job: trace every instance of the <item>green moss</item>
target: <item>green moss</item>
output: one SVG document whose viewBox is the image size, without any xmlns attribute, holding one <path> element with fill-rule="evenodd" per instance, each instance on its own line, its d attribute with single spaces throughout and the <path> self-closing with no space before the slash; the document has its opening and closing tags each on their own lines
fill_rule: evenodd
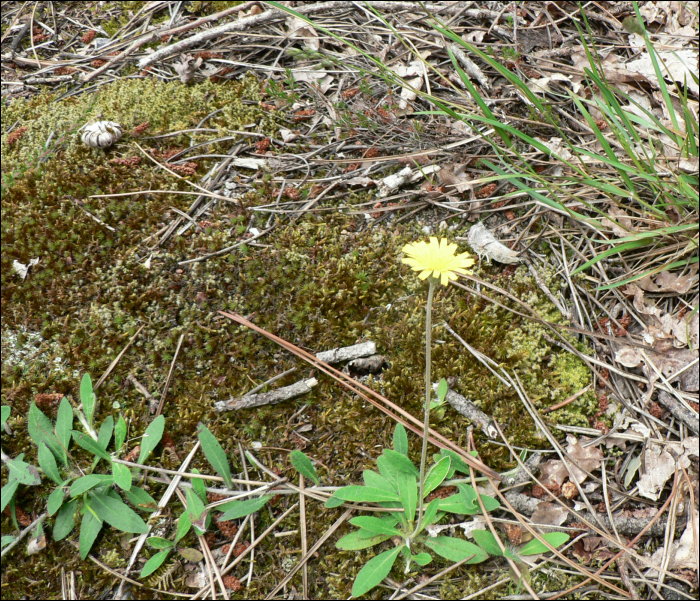
<svg viewBox="0 0 700 601">
<path fill-rule="evenodd" d="M 285 385 L 308 373 L 307 366 L 270 341 L 217 315 L 219 308 L 239 312 L 267 330 L 313 352 L 373 339 L 391 365 L 370 385 L 415 415 L 422 413 L 426 286 L 400 263 L 402 245 L 423 236 L 421 222 L 375 227 L 343 213 L 308 214 L 293 225 L 282 223 L 262 241 L 268 247 L 240 247 L 229 254 L 182 266 L 178 262 L 229 247 L 256 216 L 249 208 L 275 201 L 274 183 L 261 181 L 236 204 L 216 205 L 206 219 L 216 225 L 174 236 L 161 246 L 153 246 L 158 231 L 175 217 L 170 206 L 186 212 L 192 197 L 143 192 L 191 189 L 145 159 L 137 168 L 126 168 L 110 161 L 114 157 L 140 155 L 129 133 L 108 152 L 82 146 L 75 127 L 97 116 L 122 123 L 125 132 L 148 120 L 148 135 L 193 128 L 210 112 L 223 109 L 205 123 L 222 135 L 254 122 L 258 131 L 273 133 L 278 127 L 275 116 L 259 110 L 260 83 L 249 77 L 237 83 L 185 85 L 140 79 L 123 80 L 101 88 L 96 95 L 55 102 L 49 94 L 8 106 L 2 120 L 19 121 L 29 130 L 10 148 L 3 138 L 2 171 L 18 173 L 2 201 L 2 282 L 3 346 L 14 333 L 18 350 L 28 353 L 2 365 L 2 403 L 14 406 L 11 423 L 18 435 L 2 443 L 5 453 L 36 459 L 36 448 L 28 441 L 22 418 L 35 394 L 45 391 L 75 395 L 83 372 L 97 379 L 142 325 L 143 329 L 98 392 L 101 421 L 117 400 L 130 426 L 130 440 L 142 434 L 151 419 L 142 396 L 126 380 L 131 373 L 157 398 L 162 393 L 180 335 L 185 335 L 164 407 L 166 430 L 181 454 L 194 445 L 197 422 L 205 421 L 240 472 L 236 442 L 261 441 L 260 460 L 292 478 L 287 451 L 293 450 L 291 416 L 306 404 L 304 419 L 313 426 L 305 452 L 320 461 L 323 482 L 341 484 L 357 481 L 391 439 L 394 423 L 323 376 L 313 393 L 291 402 L 238 413 L 214 414 L 213 401 L 240 395 L 285 369 L 297 366 L 298 372 L 275 385 Z M 514 445 L 540 446 L 517 396 L 488 373 L 441 325 L 445 321 L 473 346 L 518 375 L 538 409 L 573 396 L 591 380 L 584 363 L 547 343 L 544 327 L 453 288 L 441 288 L 434 303 L 434 378 L 456 377 L 455 388 L 498 419 Z M 45 555 L 17 559 L 3 574 L 3 581 L 27 588 L 21 593 L 42 596 L 58 591 L 59 557 L 69 569 L 82 570 L 87 590 L 105 587 L 111 577 L 81 561 L 69 542 L 51 544 Z M 365 555 L 336 551 L 330 543 L 319 563 L 324 578 L 312 579 L 314 597 L 344 597 L 350 593 L 348 575 L 358 573 Z M 480 265 L 477 274 L 531 304 L 546 320 L 562 319 L 522 266 L 507 280 L 496 266 Z M 263 597 L 286 571 L 276 554 L 260 553 L 258 574 L 265 574 L 245 594 Z M 581 425 L 596 410 L 590 393 L 546 419 Z M 316 538 L 341 513 L 308 503 L 309 538 Z M 465 446 L 467 421 L 447 408 L 447 418 L 435 426 L 440 432 Z M 512 466 L 506 453 L 477 434 L 477 444 L 484 460 L 498 470 Z M 193 133 L 161 141 L 139 141 L 151 150 L 206 141 L 205 134 Z M 109 528 L 96 545 L 111 562 L 122 552 L 119 533 Z M 48 488 L 22 491 L 18 504 L 42 513 Z M 41 260 L 23 281 L 11 269 L 14 260 L 27 264 L 33 257 Z M 167 468 L 178 468 L 178 459 L 160 448 L 153 461 Z M 53 131 L 55 141 L 44 163 L 32 163 Z M 371 195 L 352 193 L 343 200 L 347 207 L 366 203 Z M 89 195 L 143 191 L 136 196 L 90 199 Z M 198 454 L 192 466 L 211 474 L 207 461 Z M 281 527 L 296 530 L 298 516 L 291 515 Z M 273 521 L 267 510 L 260 513 L 260 529 Z M 550 289 L 557 283 L 554 271 L 544 274 Z M 418 457 L 419 439 L 411 436 L 411 452 Z M 462 571 L 477 580 L 479 567 Z M 228 147 L 211 144 L 209 151 L 227 151 Z M 29 581 L 42 582 L 43 591 L 31 587 Z M 9 518 L 2 517 L 3 532 L 10 528 Z M 89 215 L 117 230 L 111 232 Z M 211 165 L 203 161 L 198 176 Z"/>
</svg>

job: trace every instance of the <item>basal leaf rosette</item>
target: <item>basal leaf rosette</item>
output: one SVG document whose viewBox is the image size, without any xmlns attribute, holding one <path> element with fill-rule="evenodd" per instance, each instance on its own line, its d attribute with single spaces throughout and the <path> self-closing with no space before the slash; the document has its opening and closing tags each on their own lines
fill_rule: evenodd
<svg viewBox="0 0 700 601">
<path fill-rule="evenodd" d="M 430 277 L 446 286 L 449 280 L 457 280 L 457 274 L 467 275 L 473 273 L 467 269 L 474 264 L 474 260 L 468 252 L 455 255 L 457 245 L 445 239 L 439 239 L 430 236 L 429 243 L 422 241 L 405 245 L 402 250 L 408 256 L 401 261 L 408 265 L 414 270 L 419 272 L 418 277 L 423 280 Z"/>
</svg>

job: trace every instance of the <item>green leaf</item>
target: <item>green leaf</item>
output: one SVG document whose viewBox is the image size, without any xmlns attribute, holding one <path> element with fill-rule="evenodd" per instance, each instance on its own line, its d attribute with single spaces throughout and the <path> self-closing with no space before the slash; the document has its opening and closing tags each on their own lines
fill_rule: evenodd
<svg viewBox="0 0 700 601">
<path fill-rule="evenodd" d="M 153 420 L 146 430 L 141 441 L 141 448 L 138 463 L 143 464 L 146 459 L 159 443 L 162 437 L 164 431 L 165 417 L 161 414 Z"/>
<path fill-rule="evenodd" d="M 397 479 L 399 497 L 405 512 L 407 519 L 412 522 L 415 518 L 418 495 L 418 488 L 416 478 L 415 476 L 403 472 L 399 472 Z"/>
<path fill-rule="evenodd" d="M 437 463 L 440 458 L 446 456 L 451 458 L 451 469 L 447 477 L 452 478 L 455 471 L 468 475 L 470 474 L 468 464 L 456 453 L 447 449 L 441 449 L 439 455 L 434 455 L 435 462 Z"/>
<path fill-rule="evenodd" d="M 162 537 L 152 536 L 146 539 L 146 543 L 151 547 L 155 549 L 163 549 L 170 548 L 174 547 L 174 542 Z"/>
<path fill-rule="evenodd" d="M 47 502 L 47 512 L 49 516 L 53 516 L 61 507 L 65 499 L 65 492 L 62 484 L 53 490 L 49 496 Z"/>
<path fill-rule="evenodd" d="M 223 515 L 219 517 L 219 521 L 224 521 L 236 519 L 254 513 L 264 506 L 273 496 L 269 495 L 243 501 L 235 500 L 216 507 L 217 510 L 224 511 Z"/>
<path fill-rule="evenodd" d="M 79 501 L 78 499 L 74 499 L 62 505 L 56 517 L 53 529 L 53 537 L 55 541 L 59 541 L 68 536 L 75 526 L 74 517 Z"/>
<path fill-rule="evenodd" d="M 124 419 L 123 415 L 120 415 L 115 428 L 115 449 L 117 452 L 120 451 L 126 438 L 127 430 L 127 425 Z"/>
<path fill-rule="evenodd" d="M 191 548 L 178 548 L 177 553 L 190 563 L 198 563 L 204 559 L 204 556 L 199 550 Z"/>
<path fill-rule="evenodd" d="M 206 531 L 206 520 L 207 512 L 203 503 L 192 488 L 186 490 L 187 510 L 188 517 L 197 534 L 202 536 Z"/>
<path fill-rule="evenodd" d="M 73 409 L 68 399 L 64 396 L 61 401 L 58 411 L 55 428 L 56 435 L 61 444 L 61 452 L 59 456 L 64 466 L 68 466 L 67 451 L 70 443 L 73 420 Z"/>
<path fill-rule="evenodd" d="M 324 506 L 330 509 L 335 508 L 341 506 L 344 502 L 344 500 L 334 496 L 330 497 L 330 499 L 329 497 Z"/>
<path fill-rule="evenodd" d="M 438 384 L 437 395 L 440 402 L 443 402 L 445 399 L 448 391 L 448 387 L 446 379 L 442 378 Z"/>
<path fill-rule="evenodd" d="M 484 506 L 484 509 L 489 513 L 501 506 L 499 501 L 492 497 L 487 495 L 480 495 L 481 500 Z"/>
<path fill-rule="evenodd" d="M 451 460 L 449 456 L 445 456 L 439 461 L 431 467 L 426 477 L 424 487 L 424 499 L 443 482 L 450 470 L 451 466 Z"/>
<path fill-rule="evenodd" d="M 458 486 L 460 497 L 464 505 L 469 508 L 473 508 L 479 511 L 477 500 L 477 494 L 473 487 L 464 483 L 460 483 Z"/>
<path fill-rule="evenodd" d="M 130 469 L 125 465 L 116 462 L 112 462 L 112 472 L 115 484 L 125 491 L 129 491 L 132 484 L 132 474 Z"/>
<path fill-rule="evenodd" d="M 641 461 L 642 457 L 641 453 L 631 459 L 626 470 L 624 480 L 625 489 L 628 489 L 630 485 L 632 480 L 639 469 L 641 465 Z"/>
<path fill-rule="evenodd" d="M 53 432 L 53 427 L 50 421 L 32 401 L 29 409 L 27 426 L 29 434 L 33 442 L 38 446 L 41 442 L 45 442 L 48 447 L 57 457 L 61 456 L 63 452 L 57 438 Z"/>
<path fill-rule="evenodd" d="M 141 578 L 144 578 L 150 575 L 158 569 L 164 562 L 167 558 L 172 549 L 166 549 L 153 555 L 146 563 L 142 569 L 140 575 Z"/>
<path fill-rule="evenodd" d="M 102 522 L 89 511 L 86 511 L 83 517 L 81 524 L 79 540 L 79 546 L 81 559 L 85 560 L 100 531 L 102 527 Z"/>
<path fill-rule="evenodd" d="M 358 597 L 364 594 L 382 582 L 389 573 L 404 545 L 402 545 L 379 554 L 370 560 L 358 573 L 352 588 L 352 597 Z"/>
<path fill-rule="evenodd" d="M 384 520 L 384 519 L 371 516 L 358 516 L 350 520 L 350 523 L 375 535 L 382 534 L 380 535 L 387 534 L 391 536 L 401 536 L 401 532 L 394 528 L 391 522 Z M 394 519 L 394 524 L 397 522 Z"/>
<path fill-rule="evenodd" d="M 383 453 L 377 459 L 377 466 L 382 477 L 391 483 L 392 487 L 395 488 L 396 486 L 396 479 L 398 471 L 394 466 Z"/>
<path fill-rule="evenodd" d="M 476 493 L 472 487 L 466 484 L 460 483 L 458 486 L 460 492 L 456 494 L 441 500 L 439 510 L 444 512 L 473 515 L 480 513 L 481 509 L 477 502 Z M 481 500 L 484 505 L 485 510 L 489 512 L 501 506 L 496 499 L 487 495 L 480 495 Z"/>
<path fill-rule="evenodd" d="M 224 481 L 228 489 L 232 489 L 233 485 L 230 468 L 225 452 L 215 437 L 204 424 L 200 423 L 197 425 L 198 431 L 198 435 L 202 448 L 207 459 L 215 470 Z"/>
<path fill-rule="evenodd" d="M 60 485 L 63 481 L 60 475 L 54 454 L 49 449 L 43 440 L 38 447 L 38 459 L 39 465 L 46 475 L 57 484 Z"/>
<path fill-rule="evenodd" d="M 12 407 L 3 405 L 1 408 L 0 417 L 0 425 L 4 425 L 7 420 L 8 419 L 11 412 L 11 408 Z"/>
<path fill-rule="evenodd" d="M 378 488 L 356 485 L 352 485 L 341 488 L 334 493 L 334 496 L 345 501 L 360 502 L 400 501 L 398 495 Z"/>
<path fill-rule="evenodd" d="M 500 547 L 495 537 L 492 532 L 485 530 L 472 530 L 472 536 L 478 545 L 491 555 L 496 556 L 503 556 L 503 552 Z"/>
<path fill-rule="evenodd" d="M 13 459 L 7 459 L 5 462 L 9 470 L 8 482 L 14 480 L 22 484 L 32 486 L 41 485 L 41 478 L 36 467 L 23 461 L 24 452 L 17 457 Z"/>
<path fill-rule="evenodd" d="M 383 454 L 396 471 L 400 472 L 404 472 L 414 476 L 419 476 L 419 471 L 413 463 L 404 455 L 390 449 L 385 449 Z"/>
<path fill-rule="evenodd" d="M 423 552 L 416 555 L 412 555 L 411 559 L 420 566 L 424 566 L 429 564 L 433 560 L 430 554 Z"/>
<path fill-rule="evenodd" d="M 177 531 L 175 539 L 175 543 L 179 542 L 183 538 L 187 535 L 191 527 L 191 522 L 187 514 L 183 513 L 178 520 Z"/>
<path fill-rule="evenodd" d="M 99 431 L 97 443 L 105 452 L 112 437 L 114 425 L 114 419 L 110 414 L 104 421 L 101 426 Z"/>
<path fill-rule="evenodd" d="M 362 536 L 367 533 L 362 530 L 358 530 L 347 535 L 338 540 L 336 544 L 336 548 L 343 550 L 359 550 L 372 547 L 391 538 L 392 535 L 388 534 L 379 535 L 373 534 L 369 536 Z"/>
<path fill-rule="evenodd" d="M 111 462 L 109 454 L 93 439 L 89 436 L 76 430 L 72 430 L 72 436 L 76 443 L 81 447 L 96 456 Z"/>
<path fill-rule="evenodd" d="M 473 506 L 466 506 L 460 494 L 459 493 L 445 498 L 440 499 L 439 511 L 460 514 L 473 515 L 479 512 L 479 510 Z"/>
<path fill-rule="evenodd" d="M 105 480 L 103 476 L 98 474 L 89 474 L 76 479 L 71 486 L 70 493 L 70 497 L 76 497 L 97 486 L 104 484 Z"/>
<path fill-rule="evenodd" d="M 157 509 L 157 503 L 152 496 L 140 487 L 131 485 L 130 490 L 124 492 L 129 500 L 137 509 L 148 512 L 155 512 Z"/>
<path fill-rule="evenodd" d="M 518 555 L 531 555 L 548 552 L 550 550 L 536 538 L 527 543 L 517 551 Z M 542 538 L 546 540 L 551 545 L 556 548 L 567 542 L 569 539 L 569 535 L 561 532 L 551 532 L 543 535 Z"/>
<path fill-rule="evenodd" d="M 96 399 L 93 389 L 92 382 L 90 376 L 86 372 L 82 379 L 80 387 L 80 396 L 87 421 L 91 426 L 93 422 Z"/>
<path fill-rule="evenodd" d="M 0 540 L 0 548 L 4 548 L 15 540 L 15 536 L 6 535 L 8 536 L 2 536 Z"/>
<path fill-rule="evenodd" d="M 296 470 L 305 477 L 313 481 L 317 485 L 319 485 L 320 480 L 314 466 L 308 456 L 298 450 L 294 450 L 290 455 L 290 461 Z"/>
<path fill-rule="evenodd" d="M 427 526 L 434 522 L 438 512 L 440 504 L 440 499 L 436 498 L 431 501 L 425 509 L 425 511 L 421 521 L 420 528 L 422 530 Z"/>
<path fill-rule="evenodd" d="M 366 486 L 371 487 L 378 488 L 394 494 L 397 492 L 396 487 L 388 480 L 382 476 L 370 470 L 365 470 L 363 473 L 363 479 Z"/>
<path fill-rule="evenodd" d="M 148 527 L 140 516 L 122 501 L 119 499 L 107 494 L 90 494 L 90 503 L 94 511 L 99 518 L 119 530 L 126 532 L 142 534 L 148 532 Z"/>
<path fill-rule="evenodd" d="M 1 500 L 0 506 L 0 511 L 4 511 L 4 510 L 14 496 L 19 485 L 19 483 L 17 480 L 13 480 L 1 488 L 0 494 Z"/>
<path fill-rule="evenodd" d="M 207 494 L 206 490 L 206 486 L 203 480 L 199 478 L 192 478 L 191 481 L 192 487 L 197 495 L 205 506 L 208 502 Z M 199 474 L 200 472 L 197 468 L 193 468 L 192 471 L 193 474 Z"/>
<path fill-rule="evenodd" d="M 423 542 L 426 546 L 442 557 L 451 561 L 456 562 L 471 557 L 467 562 L 469 564 L 474 564 L 482 562 L 488 559 L 488 554 L 482 549 L 476 545 L 462 539 L 452 537 L 440 536 L 432 538 L 428 538 Z"/>
<path fill-rule="evenodd" d="M 406 431 L 404 427 L 401 423 L 397 423 L 394 430 L 393 439 L 393 447 L 395 451 L 407 457 L 408 457 L 408 442 L 407 435 Z"/>
</svg>

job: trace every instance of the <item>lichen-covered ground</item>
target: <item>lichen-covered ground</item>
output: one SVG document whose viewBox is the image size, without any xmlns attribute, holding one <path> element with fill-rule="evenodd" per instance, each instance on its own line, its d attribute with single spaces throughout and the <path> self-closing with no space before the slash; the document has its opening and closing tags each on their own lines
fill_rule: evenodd
<svg viewBox="0 0 700 601">
<path fill-rule="evenodd" d="M 11 436 L 3 435 L 3 452 L 33 461 L 37 452 L 27 435 L 25 415 L 38 393 L 65 393 L 76 405 L 82 373 L 97 380 L 141 326 L 143 330 L 98 391 L 99 421 L 109 414 L 125 416 L 133 447 L 151 419 L 144 397 L 126 378 L 131 374 L 157 398 L 161 395 L 179 338 L 185 334 L 163 410 L 168 445 L 160 446 L 151 462 L 174 470 L 196 441 L 196 423 L 205 422 L 227 451 L 235 471 L 241 471 L 237 444 L 263 443 L 257 457 L 271 468 L 296 480 L 287 455 L 298 446 L 316 461 L 324 485 L 355 483 L 390 441 L 394 423 L 323 376 L 311 394 L 278 405 L 224 414 L 213 413 L 213 402 L 240 395 L 292 366 L 298 370 L 275 386 L 308 377 L 309 367 L 270 341 L 219 316 L 217 310 L 232 310 L 312 353 L 371 339 L 390 364 L 370 385 L 419 417 L 423 387 L 425 285 L 400 262 L 402 245 L 436 231 L 436 214 L 425 210 L 412 221 L 374 220 L 336 210 L 306 214 L 293 223 L 285 219 L 257 243 L 199 263 L 177 264 L 234 244 L 251 224 L 251 207 L 274 202 L 280 183 L 266 174 L 241 170 L 254 184 L 238 201 L 217 203 L 204 224 L 153 248 L 157 232 L 190 206 L 194 196 L 148 190 L 194 191 L 188 184 L 159 168 L 141 153 L 136 143 L 155 155 L 247 129 L 274 136 L 282 123 L 275 112 L 260 108 L 264 84 L 249 76 L 242 81 L 191 85 L 128 78 L 58 102 L 49 93 L 3 105 L 3 124 L 19 120 L 28 130 L 11 144 L 3 136 L 2 259 L 2 404 L 12 406 Z M 433 376 L 455 378 L 455 388 L 498 420 L 514 445 L 535 449 L 542 444 L 514 392 L 503 387 L 441 326 L 445 320 L 471 345 L 518 375 L 537 408 L 547 407 L 574 395 L 590 382 L 586 365 L 545 341 L 543 327 L 450 286 L 437 292 L 434 313 Z M 67 541 L 49 544 L 43 552 L 27 557 L 17 550 L 3 564 L 3 598 L 58 598 L 61 568 L 82 574 L 84 598 L 114 585 L 114 577 L 77 555 L 77 529 Z M 354 575 L 368 554 L 335 550 L 332 539 L 310 567 L 312 597 L 347 598 Z M 262 597 L 277 584 L 300 551 L 299 536 L 267 539 L 257 556 L 252 586 L 232 598 Z M 510 291 L 552 322 L 562 319 L 523 266 L 513 270 L 478 262 L 476 275 Z M 126 134 L 116 146 L 104 152 L 81 144 L 77 128 L 98 116 L 121 123 Z M 123 566 L 130 553 L 128 538 L 108 527 L 92 549 L 94 555 L 113 567 Z M 459 596 L 503 573 L 503 566 L 492 562 L 471 568 L 469 577 L 445 586 L 445 596 Z M 592 392 L 560 411 L 546 414 L 551 422 L 587 426 L 596 406 Z M 313 503 L 308 506 L 309 541 L 316 541 L 341 513 Z M 50 487 L 21 487 L 16 504 L 30 515 L 43 513 Z M 474 432 L 482 460 L 499 471 L 512 467 L 507 451 Z M 448 407 L 443 420 L 432 425 L 459 444 L 466 445 L 467 421 Z M 280 498 L 259 513 L 257 530 L 261 531 L 292 499 Z M 348 207 L 371 200 L 372 193 L 347 191 L 341 202 Z M 207 146 L 206 152 L 223 154 L 239 142 L 249 147 L 250 137 Z M 204 126 L 214 131 L 150 139 L 161 134 L 195 128 L 216 109 Z M 39 258 L 24 280 L 13 269 L 13 261 L 26 264 Z M 215 162 L 202 159 L 190 181 L 197 182 Z M 171 570 L 176 590 L 186 591 L 182 569 Z M 297 530 L 299 514 L 292 514 L 280 530 Z M 199 455 L 192 466 L 211 474 L 210 465 Z M 558 285 L 554 271 L 543 274 L 555 293 Z M 140 165 L 126 165 L 114 160 L 140 156 Z M 97 199 L 90 195 L 139 192 L 133 195 Z M 448 237 L 465 236 L 467 225 L 445 233 Z M 128 132 L 147 121 L 148 129 L 139 137 Z M 13 529 L 9 516 L 2 516 L 3 534 Z M 314 182 L 310 180 L 298 189 L 303 200 Z M 153 598 L 154 592 L 133 589 L 138 598 Z M 419 439 L 412 437 L 412 457 L 419 456 Z M 253 224 L 262 230 L 269 215 L 263 214 Z M 48 403 L 42 409 L 53 418 L 56 408 Z M 151 492 L 157 499 L 162 487 L 154 484 Z M 307 442 L 294 433 L 302 426 Z"/>
</svg>

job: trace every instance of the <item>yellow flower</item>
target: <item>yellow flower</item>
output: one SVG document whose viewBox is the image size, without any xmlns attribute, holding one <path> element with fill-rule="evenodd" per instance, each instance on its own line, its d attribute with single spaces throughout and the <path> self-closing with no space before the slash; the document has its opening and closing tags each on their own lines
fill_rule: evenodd
<svg viewBox="0 0 700 601">
<path fill-rule="evenodd" d="M 439 240 L 435 237 L 430 237 L 429 244 L 423 241 L 405 245 L 401 250 L 409 256 L 401 261 L 410 266 L 413 270 L 422 272 L 417 276 L 421 279 L 425 279 L 432 275 L 434 279 L 441 281 L 442 285 L 447 285 L 449 280 L 457 280 L 457 274 L 472 274 L 466 268 L 470 267 L 475 263 L 469 253 L 454 254 L 457 248 L 457 244 L 451 244 L 445 239 Z"/>
</svg>

